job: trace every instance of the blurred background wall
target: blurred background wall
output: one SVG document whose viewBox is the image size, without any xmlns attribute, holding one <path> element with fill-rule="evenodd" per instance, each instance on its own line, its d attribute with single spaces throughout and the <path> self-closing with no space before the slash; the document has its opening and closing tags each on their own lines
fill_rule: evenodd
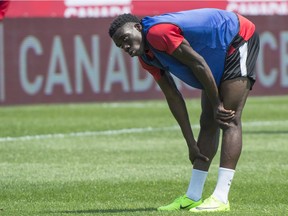
<svg viewBox="0 0 288 216">
<path fill-rule="evenodd" d="M 257 30 L 260 35 L 261 45 L 257 66 L 257 81 L 250 95 L 286 95 L 288 91 L 288 0 L 252 0 L 196 1 L 163 1 L 115 0 L 59 0 L 57 1 L 11 1 L 6 17 L 0 25 L 0 105 L 51 103 L 80 102 L 94 102 L 153 99 L 163 98 L 152 77 L 140 67 L 137 58 L 131 58 L 115 46 L 108 35 L 108 29 L 111 22 L 116 15 L 124 13 L 132 13 L 141 17 L 148 15 L 155 15 L 167 12 L 207 7 L 224 9 L 240 13 L 253 21 L 256 25 Z M 177 80 L 178 85 L 185 97 L 199 97 L 199 91 L 191 88 Z"/>
</svg>

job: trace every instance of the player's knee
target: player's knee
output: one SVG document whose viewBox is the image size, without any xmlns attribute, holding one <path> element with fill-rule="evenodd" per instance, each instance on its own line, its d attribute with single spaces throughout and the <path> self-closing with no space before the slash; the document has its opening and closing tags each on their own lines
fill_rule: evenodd
<svg viewBox="0 0 288 216">
<path fill-rule="evenodd" d="M 233 119 L 229 122 L 229 128 L 233 128 L 231 129 L 241 127 L 241 117 L 240 116 L 236 114 Z"/>
<path fill-rule="evenodd" d="M 200 120 L 200 126 L 202 130 L 216 130 L 218 128 L 217 125 L 217 124 L 213 116 L 209 116 L 209 117 L 202 114 Z"/>
</svg>

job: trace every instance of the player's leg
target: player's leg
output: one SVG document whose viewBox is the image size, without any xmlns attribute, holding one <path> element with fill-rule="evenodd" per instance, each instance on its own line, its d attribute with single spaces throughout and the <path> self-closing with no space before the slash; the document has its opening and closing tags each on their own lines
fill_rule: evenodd
<svg viewBox="0 0 288 216">
<path fill-rule="evenodd" d="M 219 139 L 219 127 L 214 119 L 212 107 L 206 94 L 202 91 L 201 102 L 202 112 L 200 120 L 200 131 L 198 139 L 198 143 L 201 153 L 208 156 L 211 161 L 207 162 L 200 160 L 195 160 L 190 181 L 186 194 L 174 200 L 171 204 L 157 208 L 161 211 L 178 210 L 184 209 L 188 210 L 202 204 L 202 193 L 205 181 L 208 173 L 208 169 L 210 165 L 212 159 L 216 153 L 218 145 Z"/>
<path fill-rule="evenodd" d="M 198 137 L 197 144 L 200 150 L 200 152 L 209 158 L 208 162 L 198 159 L 195 160 L 193 167 L 195 169 L 203 170 L 204 171 L 208 171 L 210 165 L 217 151 L 219 142 L 219 138 L 220 130 L 218 125 L 216 121 L 215 120 L 214 115 L 213 108 L 209 100 L 209 99 L 204 91 L 202 91 L 201 98 L 201 106 L 202 110 L 200 120 L 200 131 Z"/>
<path fill-rule="evenodd" d="M 216 187 L 212 195 L 207 199 L 200 205 L 194 209 L 190 210 L 195 212 L 204 211 L 230 211 L 230 206 L 228 200 L 228 195 L 235 170 L 237 163 L 241 153 L 242 145 L 242 128 L 241 119 L 242 111 L 244 107 L 246 100 L 250 90 L 250 82 L 247 78 L 243 78 L 243 77 L 223 82 L 220 88 L 220 94 L 222 95 L 224 107 L 235 111 L 235 116 L 231 122 L 229 127 L 223 129 L 221 152 L 220 161 L 220 166 L 218 174 L 218 179 Z"/>
<path fill-rule="evenodd" d="M 227 80 L 221 83 L 219 91 L 223 101 L 224 107 L 228 109 L 236 110 L 235 117 L 231 123 L 229 128 L 223 130 L 223 135 L 221 152 L 221 156 L 220 167 L 231 169 L 235 169 L 239 158 L 241 153 L 242 145 L 242 125 L 241 121 L 242 111 L 244 107 L 249 93 L 255 81 L 255 72 L 254 70 L 259 50 L 259 37 L 256 32 L 249 41 L 242 45 L 236 53 L 235 56 L 239 60 L 239 64 L 234 68 L 235 72 L 231 73 L 236 75 L 240 72 L 239 77 Z"/>
<path fill-rule="evenodd" d="M 235 117 L 230 123 L 230 127 L 226 128 L 223 128 L 223 133 L 221 151 L 219 172 L 218 173 L 218 178 L 216 187 L 212 195 L 208 198 L 198 207 L 191 209 L 192 212 L 221 211 L 229 211 L 230 207 L 228 199 L 229 190 L 234 176 L 235 169 L 241 153 L 242 147 L 242 125 L 241 118 L 243 109 L 250 90 L 255 80 L 255 73 L 254 69 L 259 49 L 259 38 L 257 34 L 254 34 L 251 39 L 236 50 L 236 52 L 227 58 L 226 66 L 227 72 L 224 76 L 224 80 L 220 86 L 219 91 L 223 101 L 224 107 L 235 111 Z"/>
<path fill-rule="evenodd" d="M 230 206 L 229 207 L 228 196 L 235 171 L 237 163 L 240 157 L 242 148 L 242 123 L 241 118 L 243 109 L 245 105 L 250 89 L 250 82 L 248 78 L 241 77 L 231 80 L 225 81 L 221 86 L 220 91 L 223 98 L 224 107 L 228 107 L 226 108 L 229 109 L 235 110 L 235 115 L 234 119 L 230 123 L 230 127 L 223 129 L 222 142 L 220 160 L 220 165 L 218 173 L 218 180 L 214 191 L 212 196 L 221 202 L 220 206 L 222 205 L 224 209 L 229 210 Z"/>
<path fill-rule="evenodd" d="M 202 111 L 200 119 L 200 131 L 198 137 L 197 145 L 199 146 L 200 152 L 209 158 L 208 162 L 201 160 L 195 160 L 193 166 L 192 173 L 188 189 L 186 193 L 189 198 L 196 201 L 201 199 L 204 186 L 208 173 L 209 167 L 217 151 L 219 142 L 219 135 L 220 130 L 214 118 L 213 109 L 208 97 L 204 91 L 202 91 L 201 100 L 201 105 Z"/>
<path fill-rule="evenodd" d="M 198 159 L 195 160 L 193 166 L 192 173 L 189 185 L 186 194 L 189 198 L 196 201 L 201 199 L 204 186 L 208 173 L 209 167 L 216 153 L 218 148 L 219 138 L 219 128 L 214 118 L 213 109 L 208 97 L 204 91 L 202 91 L 201 98 L 201 105 L 202 111 L 200 119 L 200 131 L 198 137 L 197 144 L 200 150 L 200 152 L 209 158 L 208 162 Z"/>
<path fill-rule="evenodd" d="M 242 77 L 231 80 L 228 80 L 223 83 L 220 88 L 220 94 L 222 95 L 224 107 L 227 109 L 235 110 L 235 116 L 230 123 L 230 127 L 223 129 L 220 166 L 229 169 L 235 169 L 239 158 L 241 153 L 242 145 L 242 125 L 241 118 L 243 109 L 248 95 L 250 90 L 250 82 L 248 78 Z"/>
</svg>

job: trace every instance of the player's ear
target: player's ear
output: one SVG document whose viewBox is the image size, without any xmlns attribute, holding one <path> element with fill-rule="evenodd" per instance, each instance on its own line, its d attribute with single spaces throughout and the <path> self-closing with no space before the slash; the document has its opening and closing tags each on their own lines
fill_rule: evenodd
<svg viewBox="0 0 288 216">
<path fill-rule="evenodd" d="M 142 25 L 139 23 L 135 23 L 134 27 L 140 32 L 142 31 Z"/>
</svg>

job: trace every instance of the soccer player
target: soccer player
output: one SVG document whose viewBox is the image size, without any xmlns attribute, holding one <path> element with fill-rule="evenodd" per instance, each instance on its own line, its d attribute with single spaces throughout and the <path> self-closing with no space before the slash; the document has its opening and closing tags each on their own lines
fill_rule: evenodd
<svg viewBox="0 0 288 216">
<path fill-rule="evenodd" d="M 116 17 L 109 27 L 109 34 L 117 47 L 121 48 L 132 57 L 137 56 L 144 69 L 151 73 L 163 92 L 171 111 L 178 123 L 188 146 L 189 158 L 193 166 L 190 182 L 186 194 L 174 200 L 171 204 L 159 207 L 158 211 L 165 211 L 186 209 L 195 212 L 226 211 L 230 210 L 228 195 L 238 160 L 241 154 L 242 142 L 242 136 L 241 115 L 248 95 L 255 81 L 255 73 L 254 68 L 259 49 L 259 37 L 255 30 L 255 26 L 251 21 L 236 13 L 223 10 L 206 8 L 165 14 L 157 16 L 147 16 L 140 20 L 132 14 L 123 14 Z M 202 90 L 201 101 L 200 131 L 196 142 L 189 119 L 185 102 L 170 74 L 174 75 L 189 85 Z M 220 163 L 217 183 L 213 194 L 202 202 L 202 194 L 203 189 L 211 162 L 217 152 L 220 130 L 222 130 L 222 137 Z"/>
<path fill-rule="evenodd" d="M 0 0 L 0 21 L 4 19 L 4 16 L 8 8 L 8 6 L 10 2 L 10 0 Z"/>
</svg>

